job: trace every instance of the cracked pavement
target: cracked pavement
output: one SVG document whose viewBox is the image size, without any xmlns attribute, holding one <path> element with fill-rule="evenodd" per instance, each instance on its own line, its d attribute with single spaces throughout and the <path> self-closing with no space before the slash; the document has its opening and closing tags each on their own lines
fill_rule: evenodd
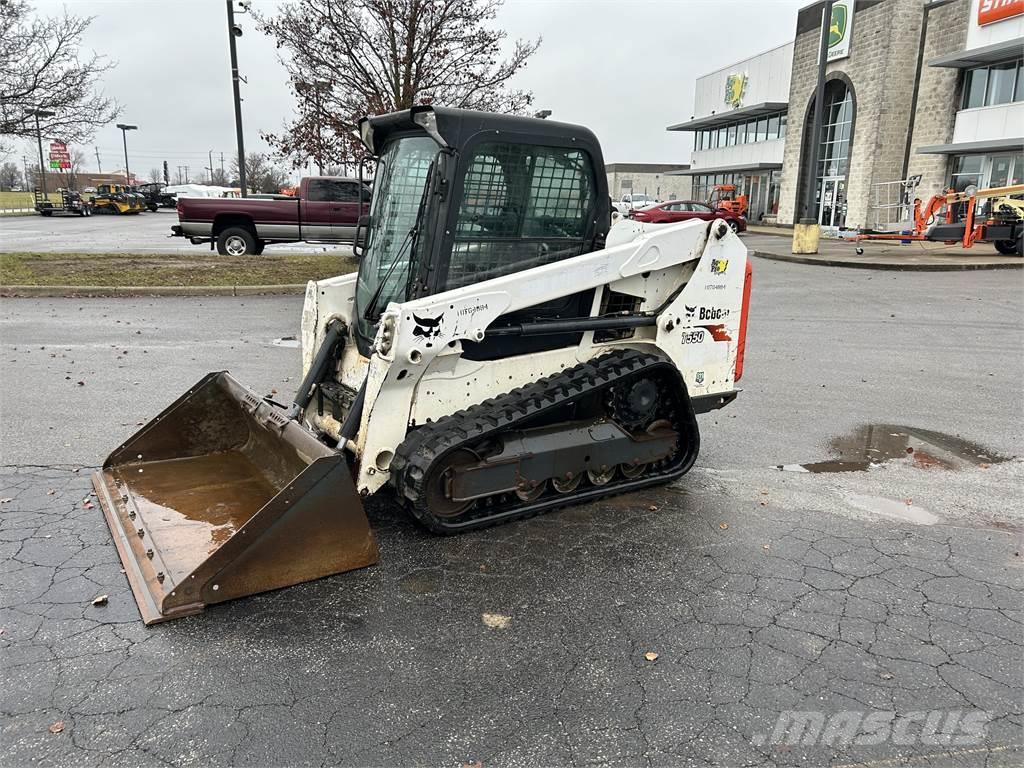
<svg viewBox="0 0 1024 768">
<path fill-rule="evenodd" d="M 954 471 L 897 461 L 862 472 L 814 475 L 775 471 L 774 465 L 827 459 L 829 440 L 862 423 L 906 424 L 961 435 L 1007 458 L 1022 455 L 1024 358 L 1005 353 L 1020 348 L 1024 276 L 988 273 L 879 275 L 757 261 L 744 392 L 733 406 L 701 417 L 703 451 L 694 471 L 673 485 L 478 533 L 442 538 L 419 531 L 386 496 L 370 500 L 367 510 L 382 550 L 376 567 L 212 607 L 199 616 L 144 628 L 88 480 L 104 454 L 209 369 L 227 368 L 260 391 L 290 386 L 298 372 L 298 351 L 265 343 L 297 329 L 300 299 L 5 300 L 0 308 L 3 363 L 0 489 L 0 764 L 16 766 L 267 765 L 543 765 L 704 766 L 843 765 L 1011 766 L 1024 760 L 1022 580 L 1024 462 L 1017 459 Z M 916 734 L 931 711 L 985 714 L 983 734 L 965 744 L 937 737 L 786 744 L 770 738 L 781 712 L 894 713 Z M 930 512 L 932 524 L 874 513 L 870 499 L 896 500 Z M 507 625 L 483 623 L 485 612 L 508 617 Z"/>
</svg>

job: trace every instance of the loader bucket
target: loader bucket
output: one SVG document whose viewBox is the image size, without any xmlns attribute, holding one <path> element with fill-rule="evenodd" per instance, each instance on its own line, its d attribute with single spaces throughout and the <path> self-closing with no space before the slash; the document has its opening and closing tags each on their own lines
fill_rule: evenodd
<svg viewBox="0 0 1024 768">
<path fill-rule="evenodd" d="M 92 481 L 145 624 L 151 624 L 196 613 L 208 605 L 372 565 L 378 559 L 377 547 L 343 455 L 326 446 L 305 429 L 224 372 L 209 374 L 111 454 Z"/>
</svg>

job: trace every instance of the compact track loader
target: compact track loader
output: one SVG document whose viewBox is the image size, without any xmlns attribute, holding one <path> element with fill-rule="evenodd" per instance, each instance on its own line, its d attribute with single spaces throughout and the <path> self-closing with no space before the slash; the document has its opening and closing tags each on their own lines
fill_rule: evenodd
<svg viewBox="0 0 1024 768">
<path fill-rule="evenodd" d="M 260 397 L 224 372 L 209 374 L 111 454 L 93 482 L 146 624 L 184 616 L 218 602 L 369 565 L 377 560 L 376 546 L 360 498 L 388 488 L 420 523 L 439 534 L 472 530 L 674 480 L 691 468 L 700 447 L 696 415 L 733 401 L 742 370 L 751 275 L 745 248 L 724 221 L 649 225 L 627 220 L 612 227 L 603 160 L 597 139 L 585 128 L 545 120 L 427 107 L 362 120 L 361 139 L 377 160 L 373 203 L 357 234 L 358 273 L 308 283 L 301 323 L 304 378 L 293 403 L 285 406 Z"/>
</svg>

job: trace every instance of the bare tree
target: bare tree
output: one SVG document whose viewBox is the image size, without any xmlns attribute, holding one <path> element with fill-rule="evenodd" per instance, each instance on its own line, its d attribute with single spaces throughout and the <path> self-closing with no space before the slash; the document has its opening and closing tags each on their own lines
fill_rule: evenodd
<svg viewBox="0 0 1024 768">
<path fill-rule="evenodd" d="M 13 188 L 21 185 L 22 173 L 20 168 L 16 163 L 8 161 L 0 165 L 0 191 L 11 191 Z"/>
<path fill-rule="evenodd" d="M 67 175 L 67 187 L 70 189 L 78 189 L 78 176 L 84 172 L 87 159 L 86 153 L 81 148 L 69 148 L 70 166 L 66 171 Z"/>
<path fill-rule="evenodd" d="M 102 75 L 114 66 L 110 59 L 95 53 L 86 53 L 81 50 L 82 37 L 93 18 L 75 16 L 64 10 L 61 15 L 50 17 L 36 16 L 26 0 L 0 0 L 0 134 L 27 137 L 36 135 L 36 123 L 32 110 L 51 112 L 52 116 L 39 118 L 43 135 L 59 138 L 67 142 L 84 140 L 91 137 L 97 127 L 107 124 L 118 115 L 120 108 L 114 100 L 104 95 L 99 86 Z"/>
<path fill-rule="evenodd" d="M 230 186 L 230 182 L 231 180 L 227 172 L 218 167 L 216 167 L 212 170 L 210 183 L 215 186 Z M 237 162 L 235 164 L 237 167 Z"/>
<path fill-rule="evenodd" d="M 504 0 L 299 0 L 281 7 L 276 16 L 256 16 L 260 29 L 275 39 L 297 100 L 296 116 L 280 134 L 264 134 L 264 139 L 297 168 L 312 156 L 323 165 L 352 164 L 363 155 L 353 135 L 358 118 L 367 114 L 379 114 L 429 103 L 477 110 L 523 113 L 533 101 L 531 92 L 510 89 L 507 82 L 524 67 L 541 42 L 517 40 L 508 58 L 500 58 L 507 32 L 490 27 Z"/>
<path fill-rule="evenodd" d="M 161 182 L 163 179 L 163 172 L 161 168 L 157 167 L 152 167 L 149 172 L 149 182 Z"/>
<path fill-rule="evenodd" d="M 274 164 L 267 155 L 259 153 L 247 153 L 245 159 L 245 165 L 248 188 L 254 192 L 272 193 L 278 192 L 288 181 L 288 173 Z M 231 186 L 239 186 L 238 161 L 233 158 L 231 168 L 232 173 Z"/>
</svg>

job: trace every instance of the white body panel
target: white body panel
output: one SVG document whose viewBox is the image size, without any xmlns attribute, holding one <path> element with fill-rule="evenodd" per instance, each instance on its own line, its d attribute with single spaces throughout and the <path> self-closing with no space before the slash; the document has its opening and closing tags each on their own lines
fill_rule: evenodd
<svg viewBox="0 0 1024 768">
<path fill-rule="evenodd" d="M 354 343 L 346 344 L 337 376 L 341 382 L 357 390 L 366 375 L 368 390 L 355 449 L 361 460 L 356 485 L 361 492 L 374 492 L 387 481 L 389 464 L 410 426 L 436 419 L 617 348 L 649 349 L 667 355 L 682 373 L 691 397 L 733 392 L 747 254 L 744 246 L 722 221 L 651 227 L 630 220 L 612 226 L 605 249 L 402 304 L 390 304 L 381 319 L 371 360 L 359 357 Z M 657 326 L 637 328 L 631 338 L 595 344 L 593 332 L 584 333 L 580 346 L 484 362 L 462 359 L 462 340 L 482 341 L 486 330 L 500 315 L 593 288 L 598 290 L 592 315 L 597 315 L 603 289 L 641 298 L 640 313 L 657 313 Z M 323 336 L 324 325 L 335 316 L 351 322 L 355 283 L 353 275 L 309 284 L 303 316 L 303 361 L 306 368 Z M 339 424 L 330 417 L 311 417 L 314 425 L 336 436 Z M 417 318 L 433 321 L 427 326 L 417 323 Z"/>
</svg>

